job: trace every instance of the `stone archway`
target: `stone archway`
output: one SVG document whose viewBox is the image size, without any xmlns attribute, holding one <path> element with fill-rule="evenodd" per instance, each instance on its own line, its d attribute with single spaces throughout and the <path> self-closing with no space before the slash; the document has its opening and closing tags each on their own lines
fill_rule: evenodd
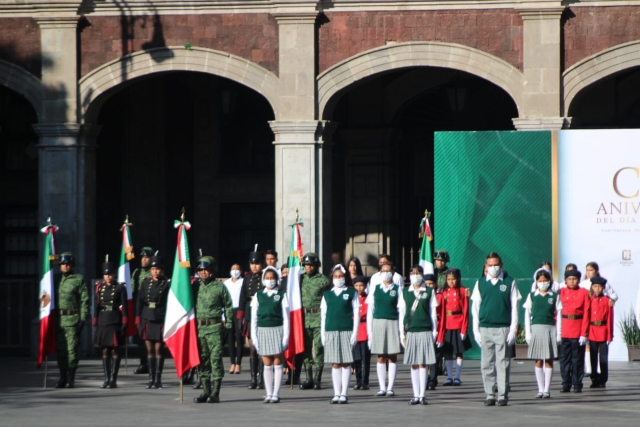
<svg viewBox="0 0 640 427">
<path fill-rule="evenodd" d="M 34 108 L 39 119 L 41 112 L 41 107 L 43 91 L 41 80 L 23 68 L 14 64 L 0 60 L 0 85 L 4 86 L 14 91 L 24 97 Z"/>
<path fill-rule="evenodd" d="M 585 59 L 572 66 L 563 73 L 564 103 L 563 107 L 565 116 L 569 114 L 569 109 L 573 100 L 580 91 L 591 84 L 615 73 L 634 67 L 640 66 L 640 40 L 627 43 L 621 44 L 600 52 Z"/>
<path fill-rule="evenodd" d="M 334 95 L 348 86 L 369 76 L 387 71 L 410 67 L 442 67 L 467 72 L 487 80 L 505 90 L 515 102 L 520 116 L 524 116 L 522 109 L 523 90 L 526 80 L 524 74 L 512 65 L 501 59 L 480 50 L 459 44 L 436 42 L 411 42 L 405 43 L 393 44 L 363 52 L 337 64 L 324 72 L 318 78 L 318 92 L 317 99 L 319 116 L 323 117 L 327 109 L 331 109 L 336 101 Z"/>
<path fill-rule="evenodd" d="M 79 81 L 79 90 L 81 118 L 83 122 L 92 122 L 106 97 L 99 96 L 110 90 L 118 90 L 121 84 L 133 79 L 157 73 L 177 71 L 191 71 L 214 75 L 226 78 L 244 85 L 256 91 L 266 98 L 273 109 L 277 120 L 278 116 L 278 78 L 275 74 L 256 64 L 243 58 L 220 51 L 210 49 L 195 47 L 188 49 L 177 46 L 158 48 L 136 52 L 107 63 L 90 72 Z"/>
</svg>

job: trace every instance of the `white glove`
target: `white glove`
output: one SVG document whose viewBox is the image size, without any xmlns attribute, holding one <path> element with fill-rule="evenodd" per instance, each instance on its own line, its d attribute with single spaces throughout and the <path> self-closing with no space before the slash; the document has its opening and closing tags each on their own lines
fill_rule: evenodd
<svg viewBox="0 0 640 427">
<path fill-rule="evenodd" d="M 481 335 L 479 330 L 474 330 L 474 338 L 478 345 L 479 346 L 483 345 L 482 344 Z"/>
<path fill-rule="evenodd" d="M 526 333 L 525 338 L 525 342 L 526 340 L 527 345 L 530 345 L 531 341 L 531 335 L 530 333 Z"/>
<path fill-rule="evenodd" d="M 579 345 L 581 346 L 585 346 L 587 342 L 587 338 L 583 336 L 580 336 L 579 339 Z"/>
<path fill-rule="evenodd" d="M 400 338 L 400 342 L 403 348 L 406 348 L 406 337 L 403 335 L 401 335 Z"/>
<path fill-rule="evenodd" d="M 436 344 L 437 348 L 439 348 L 443 347 L 444 343 L 440 342 Z"/>
<path fill-rule="evenodd" d="M 438 331 L 437 330 L 433 330 L 432 333 L 434 342 L 436 340 L 438 335 Z"/>
<path fill-rule="evenodd" d="M 252 342 L 252 344 L 256 352 L 259 352 L 259 348 L 258 341 L 255 339 L 253 339 Z"/>
<path fill-rule="evenodd" d="M 325 344 L 325 334 L 323 334 L 325 333 L 321 334 L 321 342 L 324 348 Z"/>
<path fill-rule="evenodd" d="M 611 342 L 609 341 L 606 342 L 607 346 L 609 346 Z"/>
<path fill-rule="evenodd" d="M 460 337 L 461 335 L 461 340 L 464 341 L 466 337 L 466 334 L 462 334 L 461 332 Z"/>
<path fill-rule="evenodd" d="M 557 344 L 561 344 L 562 343 L 562 339 L 561 335 L 557 335 L 556 342 L 557 340 Z"/>
<path fill-rule="evenodd" d="M 368 339 L 368 346 L 369 350 L 371 350 L 372 344 L 372 343 L 371 339 Z"/>
<path fill-rule="evenodd" d="M 513 332 L 509 332 L 506 339 L 506 343 L 508 346 L 512 346 L 515 343 L 516 339 L 516 334 Z"/>
<path fill-rule="evenodd" d="M 355 334 L 352 334 L 350 341 L 351 346 L 354 347 L 357 343 L 357 334 L 353 333 Z"/>
<path fill-rule="evenodd" d="M 289 344 L 288 338 L 287 340 L 283 340 L 282 345 L 282 350 L 284 351 L 288 349 L 288 342 Z"/>
</svg>

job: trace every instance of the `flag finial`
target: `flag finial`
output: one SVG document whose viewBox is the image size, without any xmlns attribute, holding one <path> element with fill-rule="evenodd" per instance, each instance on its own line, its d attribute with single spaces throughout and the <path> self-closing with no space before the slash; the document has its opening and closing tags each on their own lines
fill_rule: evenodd
<svg viewBox="0 0 640 427">
<path fill-rule="evenodd" d="M 254 246 L 254 252 L 257 252 L 258 248 L 258 244 L 257 242 Z"/>
<path fill-rule="evenodd" d="M 185 214 L 185 208 L 183 207 L 182 209 L 180 218 L 181 222 L 184 222 Z"/>
<path fill-rule="evenodd" d="M 425 218 L 429 218 L 430 216 L 430 211 L 429 213 L 428 209 L 425 209 Z"/>
<path fill-rule="evenodd" d="M 125 224 L 128 224 L 129 222 L 129 217 L 127 213 L 125 216 Z"/>
<path fill-rule="evenodd" d="M 202 250 L 200 247 L 199 252 L 199 256 L 202 257 Z"/>
<path fill-rule="evenodd" d="M 107 253 L 105 257 L 105 262 L 109 262 L 109 256 Z"/>
<path fill-rule="evenodd" d="M 47 223 L 50 225 L 52 225 L 51 217 L 51 213 L 48 214 Z"/>
<path fill-rule="evenodd" d="M 296 221 L 294 222 L 298 223 L 299 221 L 299 212 L 297 207 L 296 210 Z"/>
<path fill-rule="evenodd" d="M 159 250 L 156 250 L 154 256 L 157 256 L 159 252 Z"/>
</svg>

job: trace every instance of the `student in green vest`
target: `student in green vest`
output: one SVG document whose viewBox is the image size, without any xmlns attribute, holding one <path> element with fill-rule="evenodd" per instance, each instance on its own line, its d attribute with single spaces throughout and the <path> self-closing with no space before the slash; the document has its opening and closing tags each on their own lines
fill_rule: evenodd
<svg viewBox="0 0 640 427">
<path fill-rule="evenodd" d="M 425 392 L 427 385 L 427 365 L 432 365 L 436 363 L 435 348 L 438 331 L 437 308 L 439 304 L 433 289 L 425 285 L 423 278 L 423 268 L 418 265 L 414 265 L 411 270 L 410 275 L 411 286 L 403 289 L 402 305 L 400 307 L 400 319 L 402 319 L 401 341 L 405 349 L 404 363 L 411 366 L 411 375 L 414 397 L 409 401 L 409 405 L 427 405 L 427 400 L 425 396 Z M 440 342 L 437 346 L 443 346 Z"/>
<path fill-rule="evenodd" d="M 321 302 L 321 331 L 322 343 L 325 349 L 325 363 L 332 363 L 332 376 L 334 391 L 334 397 L 330 400 L 330 404 L 348 404 L 347 393 L 351 376 L 351 363 L 353 363 L 353 355 L 352 350 L 357 342 L 357 338 L 360 320 L 359 313 L 359 299 L 357 291 L 352 287 L 347 287 L 345 275 L 346 271 L 342 265 L 338 264 L 333 269 L 331 280 L 333 285 L 332 289 L 325 291 Z"/>
<path fill-rule="evenodd" d="M 550 385 L 553 373 L 553 359 L 558 357 L 558 345 L 562 340 L 561 336 L 562 324 L 562 303 L 558 293 L 553 292 L 551 286 L 553 280 L 549 271 L 543 268 L 539 268 L 534 275 L 536 289 L 528 295 L 527 299 L 523 306 L 525 310 L 524 318 L 525 322 L 525 333 L 526 341 L 529 346 L 527 358 L 535 360 L 535 374 L 538 386 L 538 393 L 534 398 L 550 398 Z"/>
<path fill-rule="evenodd" d="M 481 348 L 481 369 L 486 396 L 484 406 L 496 406 L 496 397 L 493 389 L 497 382 L 498 393 L 497 400 L 498 406 L 508 406 L 508 370 L 511 363 L 507 349 L 515 343 L 518 325 L 518 302 L 521 297 L 514 280 L 502 268 L 502 261 L 499 254 L 492 252 L 486 256 L 485 264 L 487 272 L 486 276 L 480 277 L 476 283 L 471 298 L 473 302 L 473 328 L 475 340 Z"/>
<path fill-rule="evenodd" d="M 278 287 L 279 277 L 277 269 L 268 265 L 262 272 L 262 283 L 264 289 L 257 291 L 251 303 L 251 335 L 253 339 L 253 344 L 256 350 L 261 357 L 264 367 L 264 377 L 266 397 L 262 403 L 280 403 L 279 394 L 283 376 L 284 351 L 288 348 L 289 336 L 289 307 L 286 293 Z"/>
<path fill-rule="evenodd" d="M 385 263 L 380 268 L 380 278 L 382 282 L 378 285 L 370 287 L 371 293 L 367 299 L 368 308 L 367 315 L 367 330 L 371 352 L 377 354 L 377 373 L 380 389 L 375 396 L 381 397 L 386 396 L 391 397 L 395 396 L 394 387 L 397 371 L 397 355 L 400 351 L 400 341 L 401 325 L 399 321 L 399 309 L 403 305 L 401 287 L 393 282 L 393 271 L 391 263 Z M 386 385 L 387 362 L 389 379 Z"/>
</svg>

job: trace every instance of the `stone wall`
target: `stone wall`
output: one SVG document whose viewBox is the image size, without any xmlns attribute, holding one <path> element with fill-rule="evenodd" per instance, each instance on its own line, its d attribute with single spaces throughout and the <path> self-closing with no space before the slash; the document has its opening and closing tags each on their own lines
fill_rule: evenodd
<svg viewBox="0 0 640 427">
<path fill-rule="evenodd" d="M 252 61 L 278 74 L 278 30 L 276 21 L 270 14 L 259 14 L 178 15 L 122 17 L 115 16 L 87 17 L 86 21 L 80 24 L 81 30 L 80 40 L 81 56 L 80 64 L 81 76 L 107 62 L 136 51 L 165 46 L 182 46 L 188 43 L 195 47 L 203 47 L 231 53 Z"/>
<path fill-rule="evenodd" d="M 319 18 L 319 71 L 322 72 L 339 62 L 361 52 L 393 42 L 422 41 L 438 41 L 456 43 L 476 48 L 494 55 L 522 70 L 522 19 L 516 10 L 501 10 L 460 10 L 397 12 L 345 12 L 327 13 Z"/>
<path fill-rule="evenodd" d="M 40 29 L 36 21 L 30 18 L 4 18 L 0 20 L 0 59 L 21 66 L 36 76 L 41 77 L 41 54 Z"/>
</svg>

